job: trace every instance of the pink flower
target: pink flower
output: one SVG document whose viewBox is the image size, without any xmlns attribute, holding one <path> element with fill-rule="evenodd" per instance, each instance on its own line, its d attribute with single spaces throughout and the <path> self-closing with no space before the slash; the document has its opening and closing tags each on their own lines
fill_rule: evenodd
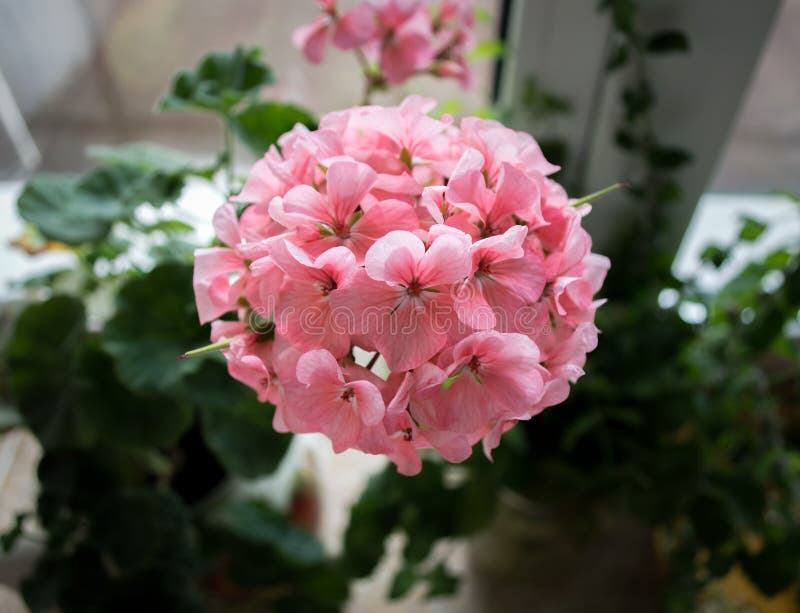
<svg viewBox="0 0 800 613">
<path fill-rule="evenodd" d="M 351 341 L 346 329 L 341 329 L 332 316 L 330 300 L 340 287 L 348 282 L 355 269 L 355 258 L 352 252 L 344 247 L 335 247 L 326 251 L 314 260 L 298 247 L 284 240 L 273 243 L 269 257 L 285 274 L 285 280 L 278 296 L 278 307 L 275 314 L 277 329 L 296 347 L 301 350 L 320 348 L 326 349 L 339 359 L 350 351 Z M 254 268 L 259 267 L 260 260 L 254 263 Z"/>
<path fill-rule="evenodd" d="M 498 329 L 502 331 L 512 331 L 520 324 L 514 319 L 524 306 L 535 304 L 541 295 L 545 282 L 543 261 L 536 253 L 526 252 L 523 245 L 527 235 L 527 227 L 516 225 L 508 229 L 504 234 L 490 237 L 477 241 L 470 247 L 473 269 L 472 275 L 460 285 L 456 298 L 456 308 L 460 320 L 476 329 Z"/>
<path fill-rule="evenodd" d="M 420 238 L 408 231 L 392 231 L 375 243 L 366 254 L 364 271 L 354 276 L 352 283 L 337 298 L 338 305 L 354 314 L 357 330 L 371 340 L 393 371 L 413 369 L 440 351 L 446 342 L 450 331 L 446 318 L 453 312 L 449 286 L 467 276 L 470 270 L 470 262 L 466 256 L 470 237 L 461 239 L 447 233 L 434 240 L 428 248 Z"/>
<path fill-rule="evenodd" d="M 379 390 L 373 383 L 365 380 L 346 379 L 341 367 L 331 353 L 323 349 L 316 349 L 303 354 L 297 362 L 296 373 L 297 381 L 303 386 L 294 388 L 292 401 L 298 406 L 305 408 L 303 418 L 316 431 L 321 432 L 330 438 L 333 444 L 334 451 L 339 452 L 352 447 L 359 440 L 363 427 L 377 425 L 384 416 L 385 406 Z"/>
<path fill-rule="evenodd" d="M 429 388 L 427 401 L 412 410 L 418 423 L 436 430 L 469 433 L 479 430 L 484 424 L 501 419 L 516 419 L 525 414 L 541 396 L 543 388 L 542 368 L 539 364 L 539 352 L 536 346 L 528 337 L 521 334 L 487 331 L 472 334 L 455 345 L 443 365 L 447 378 L 443 384 Z"/>
<path fill-rule="evenodd" d="M 429 0 L 365 0 L 339 15 L 333 2 L 320 2 L 322 14 L 309 24 L 297 28 L 292 35 L 293 44 L 302 51 L 308 61 L 317 64 L 324 58 L 325 46 L 332 33 L 333 45 L 343 50 L 356 49 L 379 68 L 380 74 L 373 76 L 377 83 L 401 84 L 414 75 L 427 73 L 456 78 L 466 87 L 472 84 L 471 72 L 466 64 L 465 55 L 476 44 L 473 33 L 474 23 L 471 2 L 449 0 L 437 6 Z"/>
<path fill-rule="evenodd" d="M 300 185 L 289 190 L 283 198 L 275 198 L 270 205 L 270 215 L 285 227 L 294 230 L 298 239 L 311 254 L 319 254 L 332 247 L 342 245 L 351 249 L 360 263 L 371 244 L 391 228 L 413 229 L 417 227 L 417 216 L 407 203 L 392 200 L 376 201 L 367 195 L 377 180 L 377 174 L 368 165 L 354 161 L 343 160 L 333 162 L 327 170 L 325 195 L 308 185 Z"/>
<path fill-rule="evenodd" d="M 503 163 L 497 181 L 496 192 L 487 185 L 483 169 L 485 161 L 483 157 L 477 150 L 469 149 L 464 154 L 449 181 L 445 197 L 448 202 L 468 213 L 479 229 L 482 237 L 501 233 L 516 224 L 518 220 L 534 226 L 544 225 L 545 221 L 542 217 L 538 184 L 509 163 Z"/>
</svg>

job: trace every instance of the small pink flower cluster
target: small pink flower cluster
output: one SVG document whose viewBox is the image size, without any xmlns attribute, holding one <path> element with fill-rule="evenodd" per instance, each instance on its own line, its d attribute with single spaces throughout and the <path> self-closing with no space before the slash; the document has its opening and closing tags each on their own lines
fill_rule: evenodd
<svg viewBox="0 0 800 613">
<path fill-rule="evenodd" d="M 594 314 L 601 301 L 594 301 L 609 266 L 608 259 L 590 252 L 591 240 L 580 224 L 590 205 L 572 206 L 562 186 L 546 177 L 555 171 L 531 135 L 507 129 L 496 121 L 465 117 L 457 127 L 449 115 L 437 120 L 427 115 L 436 103 L 413 95 L 397 107 L 363 106 L 325 115 L 315 132 L 298 125 L 257 162 L 235 202 L 247 205 L 239 217 L 232 203 L 223 204 L 213 219 L 218 239 L 227 246 L 197 250 L 194 283 L 200 320 L 212 322 L 212 342 L 222 341 L 230 375 L 257 390 L 260 400 L 275 404 L 274 428 L 280 431 L 324 433 L 337 452 L 350 448 L 389 456 L 405 475 L 420 471 L 419 448 L 433 448 L 450 462 L 464 461 L 480 438 L 488 455 L 508 428 L 565 399 L 597 341 Z M 380 353 L 391 373 L 384 379 L 355 362 L 354 347 Z M 230 311 L 237 312 L 237 320 L 217 319 Z"/>
<path fill-rule="evenodd" d="M 474 19 L 472 0 L 442 0 L 438 3 L 427 0 L 365 0 L 341 14 L 337 11 L 336 0 L 317 0 L 324 13 L 311 23 L 294 30 L 293 41 L 311 63 L 321 63 L 329 37 L 337 48 L 344 50 L 357 50 L 380 69 L 380 76 L 387 84 L 400 84 L 416 74 L 426 73 L 458 79 L 465 88 L 472 86 L 473 75 L 466 62 L 465 55 L 476 43 L 473 35 Z"/>
</svg>

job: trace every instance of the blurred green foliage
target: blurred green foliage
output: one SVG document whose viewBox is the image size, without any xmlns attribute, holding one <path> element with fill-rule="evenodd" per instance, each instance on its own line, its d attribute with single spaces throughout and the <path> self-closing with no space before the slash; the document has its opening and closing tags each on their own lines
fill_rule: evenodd
<svg viewBox="0 0 800 613">
<path fill-rule="evenodd" d="M 25 246 L 54 248 L 48 240 L 68 244 L 75 264 L 25 283 L 30 299 L 19 314 L 4 316 L 0 363 L 0 394 L 10 416 L 16 412 L 45 448 L 38 472 L 41 489 L 35 513 L 46 535 L 43 554 L 23 586 L 23 595 L 32 612 L 58 608 L 66 613 L 122 611 L 184 612 L 217 609 L 336 611 L 347 594 L 347 579 L 325 556 L 319 541 L 281 512 L 258 500 L 242 499 L 229 484 L 268 475 L 277 469 L 292 439 L 272 430 L 273 407 L 258 402 L 254 392 L 229 377 L 223 358 L 217 354 L 179 361 L 178 354 L 207 343 L 209 329 L 198 324 L 192 289 L 193 228 L 173 206 L 189 180 L 221 182 L 220 172 L 233 154 L 226 139 L 226 150 L 215 164 L 203 167 L 181 152 L 151 143 L 90 147 L 89 154 L 99 165 L 81 177 L 34 177 L 18 198 L 18 212 L 29 225 Z M 209 55 L 194 69 L 180 73 L 160 107 L 214 113 L 259 156 L 297 121 L 312 127 L 316 121 L 306 112 L 291 105 L 258 100 L 259 90 L 273 78 L 255 50 L 239 49 Z M 23 514 L 0 542 L 5 551 L 27 536 Z M 221 196 L 233 189 L 229 181 Z"/>
</svg>

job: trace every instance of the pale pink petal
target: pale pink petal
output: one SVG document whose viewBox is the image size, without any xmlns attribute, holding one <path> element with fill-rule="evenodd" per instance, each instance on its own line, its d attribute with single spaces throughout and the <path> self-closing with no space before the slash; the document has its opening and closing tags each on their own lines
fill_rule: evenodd
<svg viewBox="0 0 800 613">
<path fill-rule="evenodd" d="M 415 275 L 418 263 L 425 253 L 425 247 L 423 242 L 413 234 L 407 231 L 397 230 L 388 233 L 373 244 L 366 253 L 365 260 L 365 267 L 368 275 L 373 279 L 393 283 L 409 283 Z"/>
<path fill-rule="evenodd" d="M 212 222 L 216 235 L 222 242 L 231 247 L 237 246 L 242 240 L 238 219 L 233 205 L 229 203 L 225 203 L 215 211 Z"/>
<path fill-rule="evenodd" d="M 319 387 L 325 385 L 340 385 L 344 384 L 344 380 L 341 369 L 333 355 L 327 350 L 319 349 L 306 352 L 297 360 L 296 375 L 298 381 L 310 387 Z"/>
<path fill-rule="evenodd" d="M 326 15 L 317 18 L 311 23 L 300 27 L 295 30 L 292 35 L 292 41 L 294 46 L 302 51 L 309 62 L 317 64 L 323 60 L 324 56 L 325 44 L 330 24 L 330 18 Z"/>
<path fill-rule="evenodd" d="M 353 161 L 336 161 L 327 170 L 327 194 L 330 205 L 330 209 L 334 219 L 340 222 L 347 222 L 361 202 L 377 180 L 377 173 L 367 165 Z"/>
<path fill-rule="evenodd" d="M 471 273 L 471 261 L 464 241 L 453 236 L 443 235 L 435 241 L 425 253 L 419 264 L 419 282 L 424 287 L 431 287 L 453 283 L 463 279 Z"/>
<path fill-rule="evenodd" d="M 383 399 L 378 389 L 371 383 L 367 381 L 352 381 L 346 384 L 350 388 L 355 392 L 355 406 L 359 414 L 364 425 L 371 426 L 380 422 L 383 418 L 385 411 L 385 407 Z"/>
</svg>

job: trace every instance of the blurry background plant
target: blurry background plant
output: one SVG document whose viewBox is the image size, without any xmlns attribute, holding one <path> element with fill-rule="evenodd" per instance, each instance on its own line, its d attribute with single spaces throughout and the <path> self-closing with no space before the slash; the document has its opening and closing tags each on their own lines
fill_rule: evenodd
<svg viewBox="0 0 800 613">
<path fill-rule="evenodd" d="M 56 606 L 65 611 L 187 611 L 246 604 L 276 610 L 336 610 L 348 591 L 343 571 L 328 562 L 320 544 L 308 530 L 314 528 L 314 499 L 305 513 L 293 517 L 241 492 L 236 482 L 268 475 L 278 467 L 292 439 L 273 432 L 271 412 L 246 388 L 228 377 L 224 360 L 215 354 L 178 362 L 178 354 L 205 343 L 209 331 L 198 324 L 191 284 L 192 228 L 173 205 L 189 181 L 208 181 L 221 189 L 220 200 L 238 187 L 231 156 L 233 136 L 260 153 L 297 122 L 314 126 L 314 118 L 296 106 L 258 100 L 258 93 L 273 77 L 255 49 L 238 48 L 231 52 L 209 54 L 195 68 L 179 72 L 160 108 L 212 113 L 224 123 L 224 150 L 213 165 L 201 168 L 180 152 L 145 142 L 88 151 L 98 166 L 83 176 L 39 176 L 28 182 L 18 200 L 18 212 L 30 225 L 18 245 L 31 252 L 63 248 L 75 254 L 75 265 L 25 282 L 32 295 L 44 298 L 21 309 L 10 335 L 4 334 L 2 397 L 45 448 L 38 470 L 41 487 L 35 516 L 45 534 L 44 551 L 22 588 L 25 600 L 34 612 Z M 7 552 L 31 532 L 30 521 L 22 515 L 1 543 Z M 4 428 L 14 422 L 10 407 L 4 414 Z"/>
</svg>

